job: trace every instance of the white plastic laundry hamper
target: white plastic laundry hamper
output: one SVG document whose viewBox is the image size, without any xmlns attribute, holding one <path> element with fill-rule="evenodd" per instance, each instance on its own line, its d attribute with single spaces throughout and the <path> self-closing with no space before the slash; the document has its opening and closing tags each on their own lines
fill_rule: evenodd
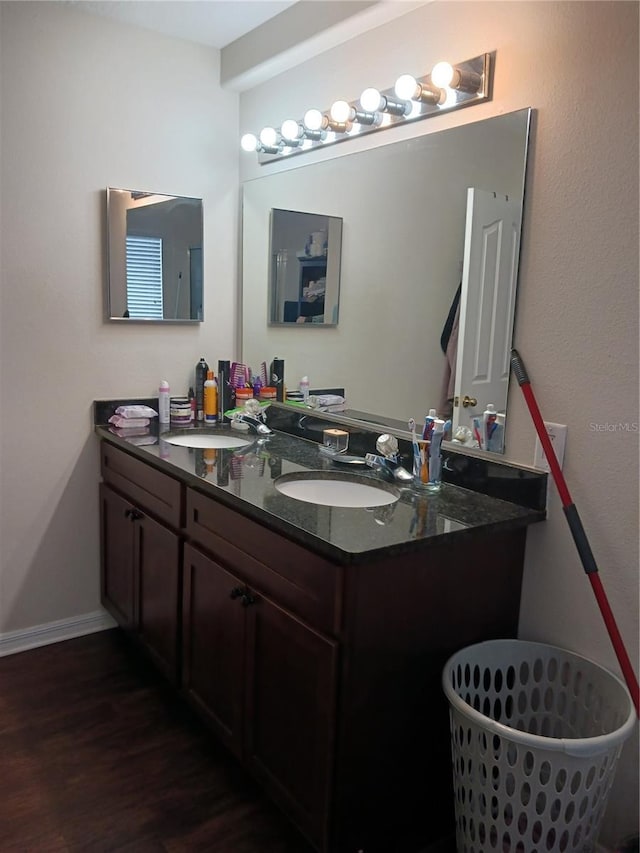
<svg viewBox="0 0 640 853">
<path fill-rule="evenodd" d="M 450 708 L 457 853 L 542 853 L 593 850 L 622 746 L 635 725 L 635 713 L 629 693 L 621 680 L 598 664 L 566 650 L 544 644 L 514 640 L 495 640 L 477 644 L 459 651 L 448 660 L 443 670 L 443 686 Z"/>
</svg>

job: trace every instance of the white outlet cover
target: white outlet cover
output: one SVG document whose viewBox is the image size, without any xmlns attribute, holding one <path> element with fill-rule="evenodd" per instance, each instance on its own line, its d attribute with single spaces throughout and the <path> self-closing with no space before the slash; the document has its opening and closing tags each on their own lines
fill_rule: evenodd
<svg viewBox="0 0 640 853">
<path fill-rule="evenodd" d="M 549 422 L 544 422 L 545 427 L 553 447 L 560 469 L 562 469 L 567 435 L 567 426 Z M 538 436 L 536 436 L 536 441 L 534 455 L 534 467 L 545 472 L 550 472 L 550 467 Z"/>
</svg>

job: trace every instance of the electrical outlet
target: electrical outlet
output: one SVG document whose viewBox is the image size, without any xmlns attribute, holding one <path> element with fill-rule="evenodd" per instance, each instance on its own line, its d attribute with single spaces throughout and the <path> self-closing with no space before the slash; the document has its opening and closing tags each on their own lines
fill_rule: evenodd
<svg viewBox="0 0 640 853">
<path fill-rule="evenodd" d="M 562 468 L 567 435 L 567 426 L 548 422 L 543 422 L 553 447 L 560 469 Z M 533 465 L 536 468 L 550 473 L 550 468 L 539 438 L 537 435 L 536 440 Z"/>
</svg>

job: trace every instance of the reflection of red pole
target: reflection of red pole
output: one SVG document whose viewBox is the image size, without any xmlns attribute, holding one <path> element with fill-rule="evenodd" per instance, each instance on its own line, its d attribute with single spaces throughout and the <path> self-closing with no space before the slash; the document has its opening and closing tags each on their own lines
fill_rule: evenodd
<svg viewBox="0 0 640 853">
<path fill-rule="evenodd" d="M 584 569 L 591 583 L 598 604 L 636 710 L 636 714 L 640 716 L 639 701 L 639 686 L 599 576 L 597 565 L 576 507 L 573 502 L 535 399 L 526 370 L 517 351 L 513 349 L 511 353 L 511 366 L 523 393 L 563 505 L 563 509 Z"/>
</svg>

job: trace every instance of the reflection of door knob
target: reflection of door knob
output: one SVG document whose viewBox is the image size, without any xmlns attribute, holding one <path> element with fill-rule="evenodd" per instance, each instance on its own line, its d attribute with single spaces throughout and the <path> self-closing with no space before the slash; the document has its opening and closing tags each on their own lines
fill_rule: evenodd
<svg viewBox="0 0 640 853">
<path fill-rule="evenodd" d="M 473 407 L 477 406 L 477 399 L 464 395 L 462 402 L 463 407 L 467 408 L 468 407 Z"/>
</svg>

